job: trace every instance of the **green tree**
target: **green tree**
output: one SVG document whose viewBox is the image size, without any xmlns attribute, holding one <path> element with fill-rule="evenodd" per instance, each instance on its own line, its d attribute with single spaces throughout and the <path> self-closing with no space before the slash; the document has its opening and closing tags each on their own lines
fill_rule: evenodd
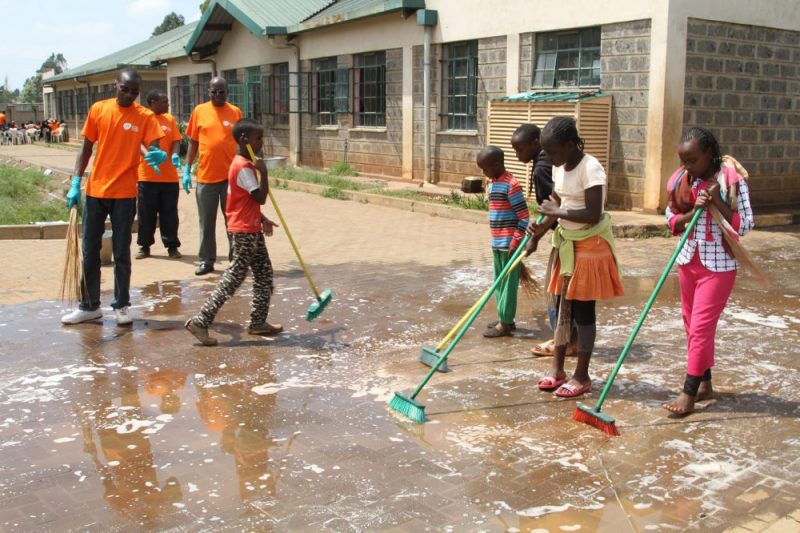
<svg viewBox="0 0 800 533">
<path fill-rule="evenodd" d="M 210 3 L 210 0 L 204 0 L 199 6 L 199 8 L 201 12 L 201 14 L 205 12 Z"/>
<path fill-rule="evenodd" d="M 0 87 L 0 103 L 11 103 L 15 100 L 14 93 L 8 90 L 4 87 Z"/>
<path fill-rule="evenodd" d="M 185 24 L 185 20 L 183 16 L 179 15 L 174 12 L 171 12 L 165 16 L 161 24 L 159 25 L 153 30 L 152 37 L 159 35 L 171 30 L 182 26 Z"/>
<path fill-rule="evenodd" d="M 33 103 L 42 101 L 42 73 L 49 70 L 53 69 L 57 75 L 61 73 L 67 68 L 67 62 L 63 54 L 53 52 L 42 64 L 35 75 L 25 80 L 22 91 L 20 95 L 20 101 L 24 103 Z"/>
</svg>

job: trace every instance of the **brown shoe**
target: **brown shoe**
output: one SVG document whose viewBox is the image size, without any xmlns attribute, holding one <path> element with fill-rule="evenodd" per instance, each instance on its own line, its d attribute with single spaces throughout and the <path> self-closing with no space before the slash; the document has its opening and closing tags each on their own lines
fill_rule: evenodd
<svg viewBox="0 0 800 533">
<path fill-rule="evenodd" d="M 249 334 L 253 335 L 268 336 L 277 335 L 283 331 L 282 325 L 278 324 L 273 325 L 266 322 L 259 325 L 250 325 L 247 330 Z"/>
<path fill-rule="evenodd" d="M 209 336 L 208 329 L 197 324 L 192 317 L 185 322 L 185 328 L 191 333 L 205 346 L 214 346 L 218 343 L 217 339 Z"/>
</svg>

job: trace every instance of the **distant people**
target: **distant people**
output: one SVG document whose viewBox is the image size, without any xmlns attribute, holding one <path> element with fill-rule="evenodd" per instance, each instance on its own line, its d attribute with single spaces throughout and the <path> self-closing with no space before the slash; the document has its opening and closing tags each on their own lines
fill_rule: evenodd
<svg viewBox="0 0 800 533">
<path fill-rule="evenodd" d="M 228 171 L 236 153 L 237 145 L 232 135 L 232 126 L 243 117 L 239 108 L 227 102 L 227 85 L 224 78 L 216 77 L 211 80 L 208 91 L 210 101 L 199 105 L 192 111 L 186 132 L 190 142 L 183 172 L 183 186 L 187 193 L 191 185 L 190 170 L 195 158 L 199 153 L 199 160 L 197 170 L 197 190 L 196 195 L 198 208 L 200 232 L 199 258 L 200 262 L 195 274 L 202 275 L 212 272 L 217 258 L 216 231 L 217 209 L 221 211 L 227 223 L 225 211 L 228 187 Z M 230 242 L 229 238 L 229 260 L 231 259 Z"/>
<path fill-rule="evenodd" d="M 91 106 L 82 131 L 84 142 L 76 161 L 74 175 L 67 197 L 68 209 L 79 203 L 81 177 L 87 166 L 96 143 L 97 147 L 91 172 L 86 182 L 86 196 L 82 219 L 83 227 L 82 249 L 83 253 L 83 278 L 81 284 L 81 300 L 79 308 L 61 318 L 63 324 L 75 324 L 102 318 L 100 307 L 100 252 L 106 219 L 110 216 L 112 228 L 112 248 L 114 259 L 114 298 L 111 304 L 119 326 L 132 324 L 129 314 L 131 265 L 130 249 L 137 194 L 137 171 L 142 143 L 151 148 L 146 157 L 147 163 L 157 167 L 168 158 L 159 148 L 159 141 L 164 136 L 152 112 L 135 102 L 140 90 L 141 76 L 134 69 L 124 69 L 119 73 L 116 83 L 117 94 L 115 98 L 98 101 Z"/>
<path fill-rule="evenodd" d="M 177 170 L 181 165 L 179 154 L 182 135 L 174 118 L 168 113 L 169 103 L 167 94 L 162 89 L 153 89 L 146 97 L 147 105 L 154 115 L 164 135 L 159 142 L 160 149 L 170 156 L 172 164 L 161 165 L 158 174 L 142 157 L 138 170 L 138 199 L 137 206 L 139 223 L 137 241 L 139 248 L 135 259 L 143 259 L 150 256 L 157 223 L 160 231 L 161 240 L 167 251 L 170 258 L 177 259 L 181 257 L 179 249 L 181 244 L 178 237 L 179 219 L 178 215 L 179 181 Z"/>
<path fill-rule="evenodd" d="M 49 124 L 47 120 L 42 120 L 40 126 L 40 131 L 42 136 L 47 143 L 51 142 L 51 131 L 49 127 Z"/>
</svg>

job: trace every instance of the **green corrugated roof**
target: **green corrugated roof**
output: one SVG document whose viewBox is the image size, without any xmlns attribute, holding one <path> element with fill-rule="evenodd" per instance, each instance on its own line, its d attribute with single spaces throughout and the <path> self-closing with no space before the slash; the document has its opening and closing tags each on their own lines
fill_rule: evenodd
<svg viewBox="0 0 800 533">
<path fill-rule="evenodd" d="M 328 6 L 319 12 L 294 25 L 287 27 L 287 33 L 298 33 L 322 27 L 402 10 L 416 10 L 425 8 L 425 0 L 337 0 L 336 2 Z"/>
<path fill-rule="evenodd" d="M 149 39 L 80 66 L 67 70 L 56 76 L 43 80 L 45 84 L 111 71 L 126 67 L 143 68 L 152 68 L 152 62 L 186 55 L 183 48 L 198 23 L 193 22 Z"/>
<path fill-rule="evenodd" d="M 547 102 L 555 102 L 564 101 L 571 102 L 604 96 L 607 96 L 600 91 L 586 91 L 576 92 L 554 91 L 530 91 L 521 93 L 494 98 L 494 100 L 509 101 L 524 101 Z"/>
<path fill-rule="evenodd" d="M 251 33 L 260 38 L 266 36 L 266 27 L 284 27 L 294 25 L 331 5 L 336 0 L 212 0 L 199 22 L 197 27 L 185 47 L 185 53 L 211 49 L 221 42 L 227 30 L 220 28 L 230 24 L 235 20 L 246 27 Z"/>
</svg>

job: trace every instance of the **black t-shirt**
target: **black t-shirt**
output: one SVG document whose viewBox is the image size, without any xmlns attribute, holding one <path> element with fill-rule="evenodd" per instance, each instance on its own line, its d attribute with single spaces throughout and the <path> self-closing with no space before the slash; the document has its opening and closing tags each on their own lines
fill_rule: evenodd
<svg viewBox="0 0 800 533">
<path fill-rule="evenodd" d="M 552 194 L 553 189 L 552 168 L 552 163 L 549 157 L 544 150 L 541 150 L 538 155 L 532 168 L 531 174 L 530 186 L 534 189 L 536 200 L 539 205 Z"/>
</svg>

